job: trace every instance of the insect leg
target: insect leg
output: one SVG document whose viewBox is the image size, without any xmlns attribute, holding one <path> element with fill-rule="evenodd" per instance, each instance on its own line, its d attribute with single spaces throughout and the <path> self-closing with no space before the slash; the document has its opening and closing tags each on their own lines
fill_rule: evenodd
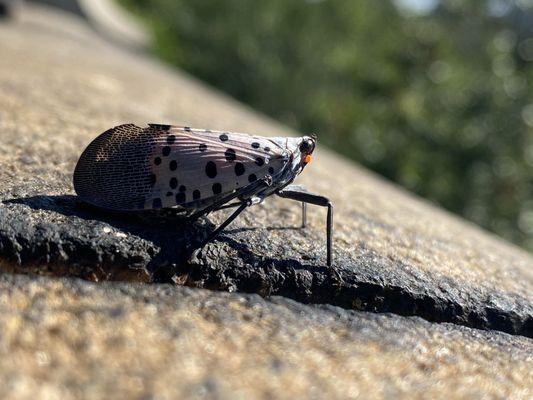
<svg viewBox="0 0 533 400">
<path fill-rule="evenodd" d="M 240 201 L 232 203 L 223 205 L 213 210 L 213 211 L 217 211 L 221 210 L 238 206 L 242 204 L 242 202 Z"/>
<path fill-rule="evenodd" d="M 278 196 L 302 202 L 320 206 L 327 207 L 327 265 L 332 266 L 332 246 L 333 224 L 333 206 L 330 200 L 326 197 L 309 193 L 303 190 L 301 187 L 289 186 L 277 192 Z"/>
<path fill-rule="evenodd" d="M 233 199 L 238 196 L 235 194 L 219 199 L 218 201 L 212 204 L 207 207 L 193 213 L 187 218 L 191 221 L 194 221 L 201 217 L 209 214 L 210 212 L 219 210 L 220 209 L 230 207 L 225 207 L 225 204 Z M 242 203 L 240 201 L 236 203 L 232 203 L 233 207 Z"/>
<path fill-rule="evenodd" d="M 221 198 L 212 204 L 191 214 L 188 218 L 191 222 L 195 220 L 210 213 L 210 212 L 232 207 L 239 205 L 243 202 L 240 201 L 229 204 L 225 204 L 238 197 L 244 198 L 248 198 L 248 196 L 254 196 L 255 192 L 259 192 L 261 187 L 268 187 L 269 185 L 262 179 L 256 181 L 248 186 L 246 191 L 236 191 L 227 196 Z M 248 205 L 258 204 L 258 198 L 254 197 L 252 203 Z"/>
<path fill-rule="evenodd" d="M 305 228 L 307 224 L 307 203 L 305 202 L 301 202 L 302 208 L 302 228 Z"/>
<path fill-rule="evenodd" d="M 307 203 L 305 202 L 301 202 L 302 208 L 302 223 L 301 227 L 306 229 L 307 223 Z M 286 190 L 296 191 L 304 193 L 308 193 L 305 187 L 301 185 L 290 185 L 286 187 L 283 189 Z"/>
<path fill-rule="evenodd" d="M 200 248 L 201 248 L 216 238 L 222 231 L 224 229 L 235 219 L 239 216 L 238 215 L 244 211 L 244 209 L 250 205 L 249 201 L 245 202 L 242 202 L 240 206 L 217 228 L 203 241 L 199 247 Z"/>
</svg>

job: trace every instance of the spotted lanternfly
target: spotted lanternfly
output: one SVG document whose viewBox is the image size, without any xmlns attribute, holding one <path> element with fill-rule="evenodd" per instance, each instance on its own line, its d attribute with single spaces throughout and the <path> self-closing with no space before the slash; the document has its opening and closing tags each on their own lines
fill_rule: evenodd
<svg viewBox="0 0 533 400">
<path fill-rule="evenodd" d="M 178 126 L 151 124 L 145 129 L 132 124 L 124 124 L 111 129 L 98 136 L 83 152 L 76 166 L 73 179 L 76 192 L 81 200 L 98 207 L 118 211 L 150 210 L 164 208 L 174 208 L 193 220 L 214 211 L 237 206 L 233 214 L 224 222 L 202 243 L 200 247 L 212 240 L 247 207 L 260 203 L 268 196 L 274 195 L 302 202 L 302 226 L 306 225 L 306 203 L 327 207 L 327 266 L 331 265 L 332 230 L 333 208 L 331 202 L 325 197 L 308 193 L 302 187 L 290 185 L 310 161 L 316 144 L 316 136 L 290 137 L 262 137 L 239 133 L 215 131 Z"/>
</svg>

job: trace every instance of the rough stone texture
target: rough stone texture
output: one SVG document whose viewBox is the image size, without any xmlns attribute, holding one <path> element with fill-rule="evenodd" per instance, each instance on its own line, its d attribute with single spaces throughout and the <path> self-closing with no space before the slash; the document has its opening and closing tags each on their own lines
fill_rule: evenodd
<svg viewBox="0 0 533 400">
<path fill-rule="evenodd" d="M 256 295 L 231 294 L 163 285 L 149 285 L 105 282 L 96 284 L 75 280 L 60 280 L 0 274 L 0 362 L 0 398 L 45 398 L 49 399 L 108 398 L 148 399 L 193 398 L 231 399 L 358 398 L 364 399 L 475 398 L 528 399 L 532 396 L 533 367 L 533 342 L 527 338 L 471 329 L 450 324 L 432 324 L 418 318 L 350 311 L 330 306 L 308 306 L 278 297 L 267 301 Z"/>
<path fill-rule="evenodd" d="M 187 227 L 172 217 L 113 215 L 78 204 L 72 190 L 71 173 L 81 151 L 98 133 L 123 122 L 183 123 L 192 126 L 276 135 L 290 134 L 287 129 L 191 79 L 142 56 L 129 54 L 103 42 L 80 22 L 60 14 L 28 8 L 18 21 L 0 23 L 0 212 L 0 264 L 5 271 L 77 276 L 92 280 L 172 281 L 192 286 L 269 295 L 278 294 L 309 303 L 327 303 L 353 309 L 421 316 L 426 319 L 533 336 L 533 256 L 415 197 L 321 148 L 299 180 L 313 192 L 331 196 L 335 206 L 335 265 L 341 278 L 324 267 L 325 209 L 310 208 L 310 226 L 305 231 L 295 228 L 299 222 L 299 204 L 276 198 L 245 213 L 218 241 L 209 245 L 200 257 L 188 258 L 189 251 L 220 221 L 224 212 Z"/>
</svg>

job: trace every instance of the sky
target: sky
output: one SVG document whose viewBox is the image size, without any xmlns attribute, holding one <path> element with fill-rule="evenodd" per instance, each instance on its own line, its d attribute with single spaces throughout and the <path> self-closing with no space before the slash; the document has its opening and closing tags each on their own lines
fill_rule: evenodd
<svg viewBox="0 0 533 400">
<path fill-rule="evenodd" d="M 418 14 L 423 14 L 421 15 L 427 14 L 431 12 L 438 6 L 440 0 L 394 0 L 394 3 L 400 8 L 405 9 L 411 12 Z"/>
</svg>

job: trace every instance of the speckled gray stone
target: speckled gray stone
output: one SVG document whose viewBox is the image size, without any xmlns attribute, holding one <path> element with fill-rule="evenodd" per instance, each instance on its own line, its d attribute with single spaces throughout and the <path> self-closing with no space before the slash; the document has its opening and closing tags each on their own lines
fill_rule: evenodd
<svg viewBox="0 0 533 400">
<path fill-rule="evenodd" d="M 81 277 L 92 280 L 171 281 L 197 287 L 285 296 L 307 303 L 330 303 L 344 308 L 420 316 L 429 320 L 533 336 L 532 275 L 533 256 L 421 200 L 319 146 L 313 162 L 298 180 L 311 191 L 330 196 L 335 204 L 335 265 L 341 279 L 325 267 L 325 209 L 310 207 L 308 229 L 299 230 L 299 204 L 275 198 L 248 211 L 198 257 L 188 258 L 189 251 L 226 215 L 222 212 L 188 226 L 170 216 L 134 216 L 114 215 L 78 204 L 72 188 L 71 174 L 80 152 L 97 135 L 110 127 L 130 121 L 144 126 L 148 122 L 185 124 L 191 126 L 242 131 L 266 135 L 284 135 L 292 132 L 186 76 L 143 56 L 126 53 L 106 43 L 78 21 L 58 13 L 28 8 L 17 21 L 0 24 L 0 214 L 0 267 L 5 271 Z"/>
<path fill-rule="evenodd" d="M 151 285 L 103 282 L 96 284 L 78 280 L 28 277 L 0 273 L 0 381 L 0 397 L 14 399 L 46 398 L 51 399 L 163 399 L 186 398 L 231 399 L 369 399 L 453 399 L 476 398 L 529 399 L 532 394 L 533 368 L 533 342 L 527 338 L 495 332 L 480 331 L 451 324 L 431 324 L 419 318 L 351 311 L 331 306 L 309 306 L 279 297 L 267 301 L 256 295 L 232 294 L 165 285 Z"/>
</svg>

